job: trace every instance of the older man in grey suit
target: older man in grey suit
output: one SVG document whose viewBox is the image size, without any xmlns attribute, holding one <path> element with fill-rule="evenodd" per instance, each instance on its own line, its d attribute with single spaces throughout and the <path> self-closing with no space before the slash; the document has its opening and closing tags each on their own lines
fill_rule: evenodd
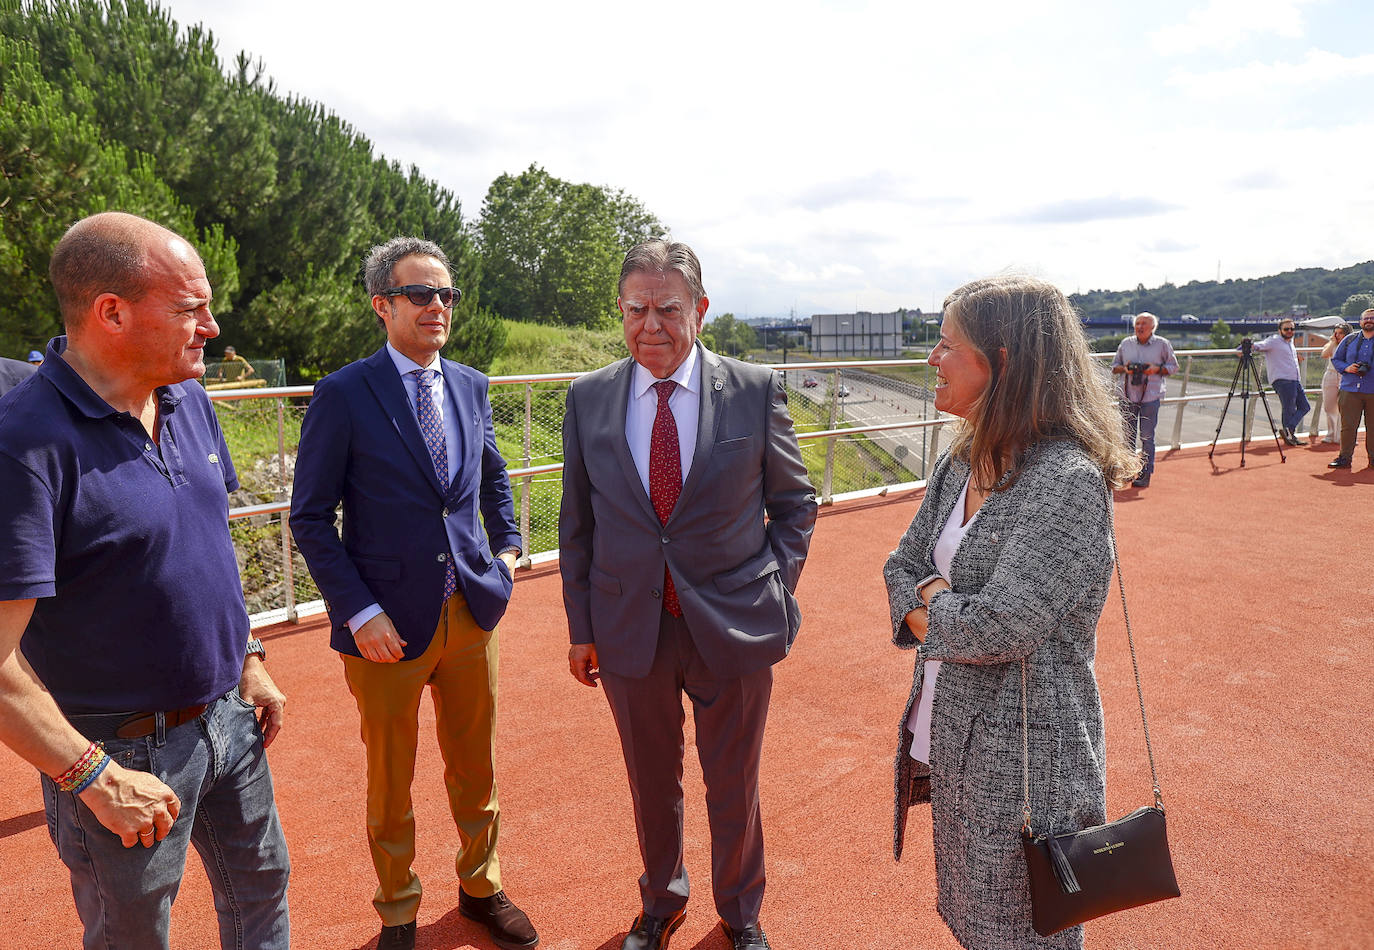
<svg viewBox="0 0 1374 950">
<path fill-rule="evenodd" d="M 816 517 L 815 495 L 800 456 L 782 379 L 772 370 L 717 356 L 695 341 L 709 304 L 696 255 L 684 244 L 655 240 L 633 247 L 623 263 L 618 300 L 630 357 L 576 380 L 569 391 L 563 431 L 565 460 L 560 526 L 560 561 L 571 640 L 570 671 L 584 685 L 604 684 L 628 770 L 644 873 L 640 879 L 642 907 L 621 950 L 663 950 L 684 917 L 689 885 L 682 853 L 683 692 L 692 702 L 711 833 L 713 892 L 723 928 L 737 950 L 762 950 L 769 945 L 758 923 L 765 881 L 758 785 L 759 764 L 774 664 L 787 655 L 801 621 L 794 595 Z"/>
</svg>

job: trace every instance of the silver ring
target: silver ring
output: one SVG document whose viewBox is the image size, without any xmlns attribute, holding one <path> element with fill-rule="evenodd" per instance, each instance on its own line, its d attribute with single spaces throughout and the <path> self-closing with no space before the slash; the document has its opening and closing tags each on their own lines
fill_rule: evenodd
<svg viewBox="0 0 1374 950">
<path fill-rule="evenodd" d="M 138 835 L 141 838 L 155 835 L 155 829 L 147 830 L 148 831 L 139 832 Z"/>
</svg>

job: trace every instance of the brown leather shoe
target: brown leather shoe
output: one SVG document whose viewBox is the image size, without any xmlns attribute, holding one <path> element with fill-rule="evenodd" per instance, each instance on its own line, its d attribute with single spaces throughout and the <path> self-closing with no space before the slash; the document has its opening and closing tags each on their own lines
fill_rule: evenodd
<svg viewBox="0 0 1374 950">
<path fill-rule="evenodd" d="M 487 898 L 475 898 L 460 890 L 459 910 L 462 915 L 484 926 L 488 929 L 493 942 L 502 950 L 530 950 L 538 945 L 539 938 L 527 915 L 522 911 L 501 891 Z"/>
<path fill-rule="evenodd" d="M 630 930 L 621 945 L 621 950 L 666 950 L 672 935 L 681 925 L 685 917 L 685 909 L 680 909 L 667 918 L 655 917 L 644 912 L 637 916 Z"/>
<path fill-rule="evenodd" d="M 731 939 L 733 950 L 772 950 L 762 929 L 755 923 L 736 931 L 722 919 L 720 925 L 727 938 Z"/>
<path fill-rule="evenodd" d="M 377 950 L 414 950 L 416 937 L 416 923 L 412 921 L 406 924 L 393 926 L 383 925 L 377 946 Z"/>
</svg>

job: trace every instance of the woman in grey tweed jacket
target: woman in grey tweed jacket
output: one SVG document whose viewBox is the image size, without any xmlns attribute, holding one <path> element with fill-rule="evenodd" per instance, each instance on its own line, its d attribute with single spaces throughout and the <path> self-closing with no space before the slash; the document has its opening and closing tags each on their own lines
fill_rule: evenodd
<svg viewBox="0 0 1374 950">
<path fill-rule="evenodd" d="M 936 407 L 964 418 L 951 449 L 937 462 L 918 513 L 884 567 L 896 645 L 917 650 L 912 690 L 901 720 L 895 771 L 895 857 L 901 858 L 907 813 L 912 804 L 931 802 L 938 911 L 962 946 L 979 950 L 1083 947 L 1082 926 L 1041 938 L 1031 927 L 1029 883 L 1019 837 L 1023 809 L 1022 660 L 1027 672 L 1030 820 L 1037 832 L 1073 830 L 1105 821 L 1105 742 L 1100 701 L 1093 672 L 1096 625 L 1105 601 L 1111 569 L 1111 487 L 1124 485 L 1140 467 L 1124 443 L 1120 415 L 1104 372 L 1094 364 L 1077 316 L 1057 288 L 1029 277 L 999 277 L 968 284 L 946 299 L 940 343 L 929 359 L 937 371 Z M 909 719 L 924 685 L 926 661 L 942 660 L 930 714 L 928 763 L 913 760 Z M 935 544 L 947 524 L 966 530 L 942 577 L 936 566 Z M 951 517 L 960 498 L 966 498 L 963 511 Z"/>
</svg>

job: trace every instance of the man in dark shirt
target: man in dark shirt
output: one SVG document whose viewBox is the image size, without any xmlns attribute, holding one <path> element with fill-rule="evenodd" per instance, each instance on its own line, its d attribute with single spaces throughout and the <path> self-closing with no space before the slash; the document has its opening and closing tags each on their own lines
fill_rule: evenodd
<svg viewBox="0 0 1374 950">
<path fill-rule="evenodd" d="M 286 948 L 290 940 L 285 890 L 290 866 L 264 751 L 281 727 L 284 698 L 264 668 L 261 644 L 251 636 L 227 522 L 228 493 L 239 485 L 212 407 L 195 379 L 204 373 L 203 347 L 219 330 L 210 312 L 211 289 L 197 251 L 177 235 L 134 215 L 105 212 L 75 223 L 57 244 L 50 269 L 67 333 L 51 341 L 36 378 L 0 402 L 0 598 L 0 740 L 40 770 L 49 828 L 71 880 L 87 946 L 167 948 L 169 911 L 192 843 L 210 872 L 223 947 Z"/>
</svg>

